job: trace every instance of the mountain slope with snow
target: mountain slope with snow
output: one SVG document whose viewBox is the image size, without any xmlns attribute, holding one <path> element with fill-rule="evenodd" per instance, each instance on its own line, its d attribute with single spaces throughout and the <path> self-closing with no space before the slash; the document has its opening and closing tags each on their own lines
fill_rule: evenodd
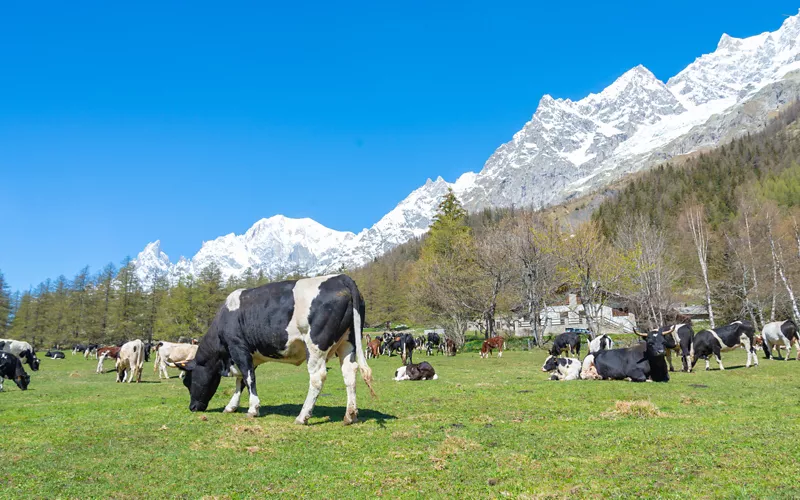
<svg viewBox="0 0 800 500">
<path fill-rule="evenodd" d="M 310 219 L 290 219 L 280 216 L 260 220 L 243 235 L 230 234 L 205 243 L 195 257 L 170 264 L 158 241 L 147 246 L 135 261 L 140 277 L 163 271 L 174 277 L 182 273 L 195 273 L 212 262 L 221 267 L 225 276 L 242 274 L 248 267 L 275 275 L 292 269 L 314 274 L 360 265 L 427 231 L 441 196 L 451 187 L 470 211 L 489 206 L 528 206 L 537 208 L 555 204 L 613 182 L 627 174 L 645 169 L 675 156 L 711 147 L 764 126 L 771 113 L 800 96 L 800 14 L 787 18 L 777 31 L 740 39 L 723 34 L 715 52 L 701 56 L 664 84 L 642 65 L 629 70 L 601 92 L 576 101 L 544 95 L 530 121 L 488 159 L 479 173 L 467 172 L 452 184 L 439 178 L 418 188 L 373 226 L 356 234 L 328 229 Z"/>
</svg>

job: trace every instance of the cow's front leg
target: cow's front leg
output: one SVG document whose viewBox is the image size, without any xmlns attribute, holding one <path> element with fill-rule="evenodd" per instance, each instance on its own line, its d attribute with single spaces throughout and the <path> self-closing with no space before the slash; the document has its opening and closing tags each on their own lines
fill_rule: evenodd
<svg viewBox="0 0 800 500">
<path fill-rule="evenodd" d="M 224 413 L 235 413 L 238 409 L 242 392 L 244 387 L 244 381 L 243 377 L 237 377 L 235 385 L 235 391 L 231 399 L 224 409 Z"/>
<path fill-rule="evenodd" d="M 309 376 L 309 390 L 305 401 L 301 411 L 294 423 L 302 425 L 306 424 L 311 415 L 317 399 L 327 377 L 326 354 L 311 346 L 308 351 L 308 357 L 307 361 Z"/>
<path fill-rule="evenodd" d="M 357 422 L 356 384 L 358 367 L 355 357 L 355 352 L 353 347 L 349 342 L 345 342 L 337 349 L 337 354 L 339 358 L 344 382 L 346 387 L 347 399 L 347 406 L 343 421 L 344 425 L 348 425 Z"/>
</svg>

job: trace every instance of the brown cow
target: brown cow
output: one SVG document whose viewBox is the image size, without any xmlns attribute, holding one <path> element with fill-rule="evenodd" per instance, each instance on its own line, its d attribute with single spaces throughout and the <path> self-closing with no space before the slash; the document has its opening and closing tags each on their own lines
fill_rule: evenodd
<svg viewBox="0 0 800 500">
<path fill-rule="evenodd" d="M 97 350 L 98 360 L 98 364 L 96 372 L 97 374 L 103 373 L 103 361 L 108 358 L 114 359 L 118 359 L 120 347 L 112 346 L 110 347 L 102 347 Z"/>
<path fill-rule="evenodd" d="M 495 336 L 484 341 L 480 353 L 480 358 L 486 358 L 491 355 L 493 349 L 499 349 L 498 358 L 502 357 L 502 354 L 505 347 L 505 339 L 499 336 Z"/>
<path fill-rule="evenodd" d="M 378 358 L 380 354 L 381 341 L 378 339 L 374 339 L 367 342 L 366 354 L 366 358 L 369 359 L 374 358 Z"/>
<path fill-rule="evenodd" d="M 456 346 L 455 342 L 451 339 L 446 339 L 444 342 L 444 351 L 445 355 L 451 356 L 455 356 L 456 354 Z"/>
</svg>

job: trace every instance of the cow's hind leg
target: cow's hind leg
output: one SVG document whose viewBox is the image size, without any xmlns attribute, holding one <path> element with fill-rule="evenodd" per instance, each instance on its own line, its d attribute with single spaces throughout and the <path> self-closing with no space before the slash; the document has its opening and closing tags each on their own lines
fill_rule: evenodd
<svg viewBox="0 0 800 500">
<path fill-rule="evenodd" d="M 326 358 L 326 353 L 320 351 L 312 344 L 308 346 L 308 356 L 307 363 L 309 375 L 309 390 L 305 401 L 301 411 L 294 423 L 302 425 L 306 424 L 311 415 L 317 399 L 327 377 Z"/>
<path fill-rule="evenodd" d="M 715 345 L 712 349 L 720 370 L 724 370 L 725 369 L 722 363 L 721 356 L 721 349 L 719 345 Z M 749 355 L 749 351 L 748 353 L 748 367 L 749 365 L 750 358 Z"/>
<path fill-rule="evenodd" d="M 674 372 L 674 370 L 672 360 L 672 349 L 666 349 L 667 356 L 667 360 L 670 372 Z"/>
<path fill-rule="evenodd" d="M 344 382 L 346 387 L 347 397 L 347 406 L 343 422 L 345 426 L 357 422 L 356 382 L 357 378 L 358 365 L 355 358 L 355 352 L 353 347 L 349 342 L 345 342 L 337 349 L 337 354 L 339 358 Z"/>
<path fill-rule="evenodd" d="M 244 386 L 244 381 L 243 377 L 237 377 L 235 385 L 235 391 L 231 399 L 224 409 L 224 413 L 233 413 L 237 411 L 239 406 L 241 396 Z"/>
</svg>

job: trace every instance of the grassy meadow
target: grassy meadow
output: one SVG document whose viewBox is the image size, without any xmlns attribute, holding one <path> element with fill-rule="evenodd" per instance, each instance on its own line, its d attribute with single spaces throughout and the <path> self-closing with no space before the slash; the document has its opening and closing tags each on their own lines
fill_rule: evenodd
<svg viewBox="0 0 800 500">
<path fill-rule="evenodd" d="M 479 360 L 477 353 L 427 358 L 441 376 L 438 381 L 397 383 L 390 379 L 401 361 L 396 357 L 371 360 L 379 399 L 371 399 L 363 383 L 359 380 L 360 423 L 349 427 L 342 426 L 345 394 L 336 358 L 329 363 L 329 376 L 309 426 L 294 425 L 309 383 L 305 367 L 267 364 L 258 370 L 262 417 L 220 413 L 233 390 L 233 379 L 224 379 L 206 414 L 190 414 L 188 392 L 177 378 L 159 383 L 149 362 L 141 384 L 115 384 L 113 373 L 94 374 L 96 363 L 67 353 L 67 360 L 44 359 L 25 393 L 8 380 L 0 397 L 0 498 L 46 497 L 180 498 L 278 496 L 314 498 L 415 498 L 462 497 L 563 498 L 567 497 L 780 498 L 800 497 L 800 405 L 800 363 L 763 360 L 758 368 L 744 369 L 744 350 L 723 354 L 727 370 L 691 373 L 676 373 L 668 384 L 595 381 L 551 382 L 541 370 L 545 351 L 508 352 L 500 359 Z"/>
</svg>

